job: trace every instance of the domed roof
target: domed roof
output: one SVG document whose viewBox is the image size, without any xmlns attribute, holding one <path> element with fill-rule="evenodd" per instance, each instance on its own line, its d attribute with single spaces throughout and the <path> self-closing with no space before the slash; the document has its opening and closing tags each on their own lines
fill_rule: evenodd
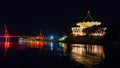
<svg viewBox="0 0 120 68">
<path fill-rule="evenodd" d="M 89 9 L 85 18 L 84 18 L 82 22 L 79 22 L 78 21 L 77 26 L 80 26 L 82 28 L 86 28 L 91 27 L 95 25 L 98 26 L 96 25 L 101 25 L 101 22 L 95 21 L 93 17 L 91 15 Z"/>
</svg>

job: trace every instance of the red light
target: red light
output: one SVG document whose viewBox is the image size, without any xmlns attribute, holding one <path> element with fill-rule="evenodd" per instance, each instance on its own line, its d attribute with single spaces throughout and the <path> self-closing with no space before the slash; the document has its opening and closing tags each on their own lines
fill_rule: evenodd
<svg viewBox="0 0 120 68">
<path fill-rule="evenodd" d="M 4 60 L 6 57 L 7 52 L 10 47 L 10 42 L 5 42 L 4 45 Z"/>
</svg>

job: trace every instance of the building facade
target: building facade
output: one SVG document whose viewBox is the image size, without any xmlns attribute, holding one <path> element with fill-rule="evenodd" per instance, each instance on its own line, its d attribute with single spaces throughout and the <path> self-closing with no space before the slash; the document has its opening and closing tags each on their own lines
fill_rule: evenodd
<svg viewBox="0 0 120 68">
<path fill-rule="evenodd" d="M 74 35 L 74 36 L 85 36 L 85 35 L 89 35 L 89 36 L 104 36 L 107 33 L 105 31 L 106 30 L 106 27 L 98 27 L 99 26 L 101 25 L 101 22 L 97 21 L 94 20 L 94 18 L 91 16 L 90 11 L 88 11 L 86 17 L 83 20 L 82 22 L 79 22 L 76 24 L 77 25 L 77 27 L 73 27 L 71 29 L 72 30 L 72 35 Z M 95 27 L 95 28 L 94 27 Z M 97 28 L 96 28 L 97 27 Z M 94 28 L 94 29 L 93 29 Z"/>
</svg>

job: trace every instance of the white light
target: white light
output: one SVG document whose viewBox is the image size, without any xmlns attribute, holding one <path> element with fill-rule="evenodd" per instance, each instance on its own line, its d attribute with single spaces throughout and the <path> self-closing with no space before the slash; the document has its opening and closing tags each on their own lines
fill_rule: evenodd
<svg viewBox="0 0 120 68">
<path fill-rule="evenodd" d="M 53 42 L 50 43 L 51 51 L 53 50 Z"/>
</svg>

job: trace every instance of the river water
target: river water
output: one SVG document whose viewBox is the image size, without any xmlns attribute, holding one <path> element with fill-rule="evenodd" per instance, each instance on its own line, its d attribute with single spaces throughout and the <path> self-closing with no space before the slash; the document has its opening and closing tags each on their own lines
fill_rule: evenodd
<svg viewBox="0 0 120 68">
<path fill-rule="evenodd" d="M 52 42 L 41 42 L 37 41 L 35 42 L 0 42 L 0 68 L 21 68 L 25 67 L 42 68 L 65 68 L 63 67 L 72 68 L 107 68 L 107 67 L 111 68 L 115 67 L 119 68 L 120 62 L 120 45 L 118 44 L 113 43 L 109 44 L 86 44 L 70 43 Z"/>
</svg>

